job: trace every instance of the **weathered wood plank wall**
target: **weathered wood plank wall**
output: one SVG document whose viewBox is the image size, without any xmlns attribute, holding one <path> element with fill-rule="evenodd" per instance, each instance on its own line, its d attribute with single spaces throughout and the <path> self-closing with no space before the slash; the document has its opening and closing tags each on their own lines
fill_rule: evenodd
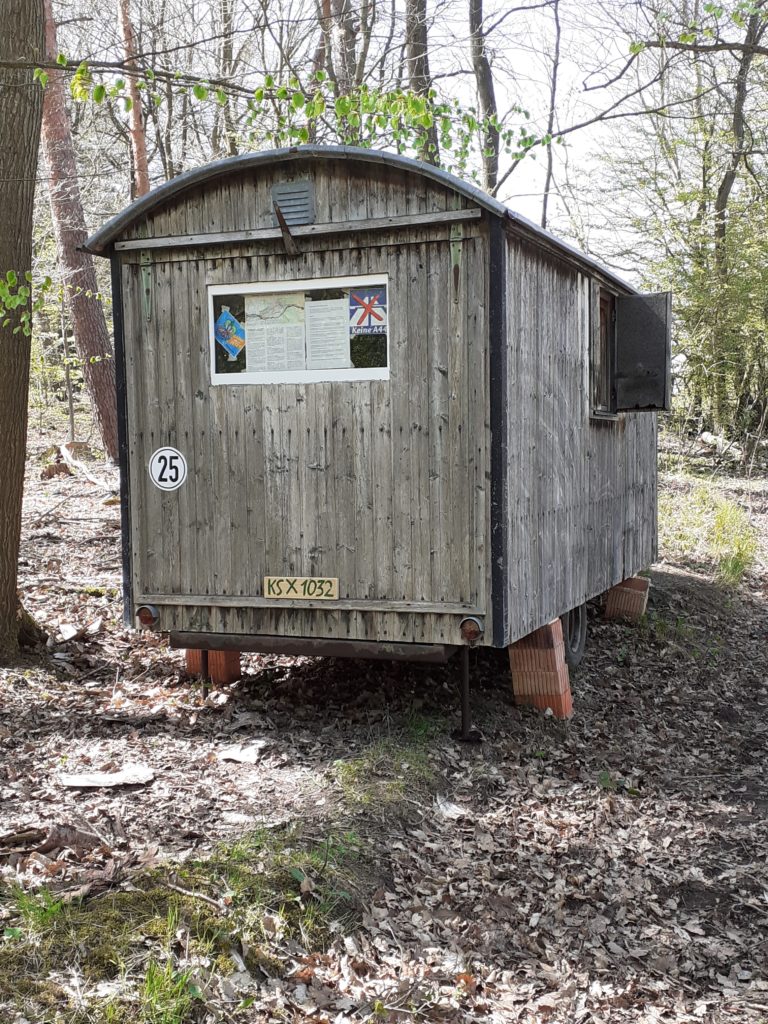
<svg viewBox="0 0 768 1024">
<path fill-rule="evenodd" d="M 483 396 L 487 394 L 487 229 L 480 220 L 461 225 L 459 288 L 454 289 L 450 227 L 438 225 L 366 235 L 302 239 L 302 255 L 289 259 L 275 240 L 202 250 L 151 251 L 152 318 L 144 316 L 139 251 L 122 255 L 128 365 L 133 583 L 136 600 L 161 604 L 161 628 L 427 642 L 456 642 L 461 611 L 485 612 L 488 601 L 486 577 L 488 434 Z M 390 293 L 390 380 L 349 383 L 211 386 L 206 285 L 389 273 Z M 371 166 L 357 171 L 346 162 L 323 162 L 312 168 L 293 164 L 218 182 L 151 215 L 130 237 L 272 226 L 271 184 L 290 178 L 313 178 L 318 221 L 360 219 L 457 208 L 467 201 L 425 179 Z M 339 576 L 339 605 L 264 607 L 260 581 L 264 575 Z M 152 451 L 163 445 L 177 446 L 188 459 L 188 480 L 177 492 L 163 493 L 151 485 L 146 468 Z"/>
<path fill-rule="evenodd" d="M 589 387 L 590 281 L 585 275 L 522 240 L 508 238 L 507 308 L 508 382 L 507 546 L 509 623 L 506 640 L 510 643 L 647 566 L 655 556 L 656 478 L 656 416 L 649 413 L 625 414 L 606 421 L 590 417 Z"/>
</svg>

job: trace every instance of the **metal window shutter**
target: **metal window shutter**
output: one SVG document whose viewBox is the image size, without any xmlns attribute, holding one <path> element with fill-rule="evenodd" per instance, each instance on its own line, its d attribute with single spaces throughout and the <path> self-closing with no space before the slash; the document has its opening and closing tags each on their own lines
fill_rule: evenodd
<svg viewBox="0 0 768 1024">
<path fill-rule="evenodd" d="M 617 411 L 646 410 L 669 410 L 671 406 L 671 292 L 617 297 L 616 301 L 615 382 Z"/>
</svg>

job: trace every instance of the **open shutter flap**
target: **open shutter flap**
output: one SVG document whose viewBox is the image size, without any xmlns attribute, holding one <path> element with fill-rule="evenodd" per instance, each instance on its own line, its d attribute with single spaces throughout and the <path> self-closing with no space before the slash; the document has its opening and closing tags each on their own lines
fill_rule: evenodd
<svg viewBox="0 0 768 1024">
<path fill-rule="evenodd" d="M 617 411 L 644 410 L 669 410 L 671 406 L 671 292 L 616 297 L 616 369 L 615 378 Z"/>
</svg>

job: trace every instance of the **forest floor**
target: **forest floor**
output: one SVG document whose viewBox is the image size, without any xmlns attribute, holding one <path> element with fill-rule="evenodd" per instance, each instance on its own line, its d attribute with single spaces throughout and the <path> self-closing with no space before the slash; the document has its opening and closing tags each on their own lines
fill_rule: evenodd
<svg viewBox="0 0 768 1024">
<path fill-rule="evenodd" d="M 186 1024 L 190 1022 L 524 1021 L 564 1024 L 768 1021 L 768 479 L 711 472 L 710 453 L 683 457 L 674 445 L 663 454 L 662 559 L 653 568 L 649 613 L 638 627 L 605 622 L 591 607 L 587 653 L 572 677 L 575 717 L 567 724 L 514 704 L 504 655 L 473 652 L 473 712 L 485 741 L 472 747 L 450 739 L 457 720 L 457 668 L 248 656 L 242 680 L 205 696 L 160 636 L 126 631 L 121 624 L 119 506 L 81 472 L 40 479 L 53 447 L 65 440 L 61 426 L 32 418 L 20 582 L 25 604 L 51 634 L 48 646 L 0 673 L 0 1023 Z M 754 562 L 737 586 L 725 578 L 742 556 L 744 528 L 755 540 Z M 80 453 L 93 476 L 108 479 L 106 467 Z M 722 524 L 736 516 L 736 535 Z"/>
</svg>

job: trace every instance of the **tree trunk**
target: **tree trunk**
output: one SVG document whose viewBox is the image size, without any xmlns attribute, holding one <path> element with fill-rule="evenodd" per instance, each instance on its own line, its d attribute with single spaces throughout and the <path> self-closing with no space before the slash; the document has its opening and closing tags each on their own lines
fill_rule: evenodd
<svg viewBox="0 0 768 1024">
<path fill-rule="evenodd" d="M 65 105 L 63 72 L 52 70 L 44 94 L 42 135 L 45 158 L 48 169 L 50 204 L 67 300 L 78 354 L 83 364 L 83 373 L 93 405 L 102 440 L 109 457 L 116 461 L 118 456 L 115 372 L 110 340 L 101 303 L 95 298 L 98 288 L 91 255 L 78 250 L 88 237 L 82 206 L 68 112 Z M 57 47 L 51 0 L 44 0 L 45 34 L 46 51 L 51 62 L 55 61 Z"/>
<path fill-rule="evenodd" d="M 544 190 L 542 205 L 541 225 L 546 230 L 548 221 L 548 205 L 553 179 L 553 149 L 552 136 L 554 130 L 560 57 L 561 31 L 559 12 L 559 0 L 553 0 L 553 12 L 555 27 L 554 49 L 550 82 L 550 107 L 548 116 L 547 131 L 548 141 L 546 146 L 547 162 Z"/>
<path fill-rule="evenodd" d="M 405 50 L 410 90 L 418 95 L 427 97 L 433 86 L 428 59 L 428 37 L 426 0 L 406 0 Z M 436 124 L 427 129 L 425 141 L 419 154 L 421 159 L 433 164 L 439 163 L 439 150 Z"/>
<path fill-rule="evenodd" d="M 498 128 L 490 123 L 497 118 L 497 109 L 492 68 L 487 54 L 483 24 L 483 0 L 469 0 L 470 51 L 475 79 L 479 113 L 484 126 L 481 130 L 483 188 L 492 193 L 496 187 L 498 179 L 500 141 Z"/>
<path fill-rule="evenodd" d="M 3 140 L 0 146 L 0 209 L 2 213 L 0 232 L 0 276 L 5 277 L 9 270 L 15 271 L 21 284 L 32 263 L 33 209 L 42 105 L 42 90 L 33 80 L 33 68 L 43 62 L 44 45 L 42 0 L 7 0 L 4 9 L 4 24 L 0 36 L 0 62 L 29 61 L 26 68 L 4 68 L 0 85 L 0 123 L 3 127 Z M 2 438 L 0 449 L 0 662 L 9 661 L 18 651 L 19 637 L 26 620 L 18 598 L 17 583 L 25 461 L 30 352 L 30 338 L 22 331 L 14 333 L 21 310 L 13 310 L 8 317 L 0 317 L 0 431 Z"/>
<path fill-rule="evenodd" d="M 330 0 L 331 22 L 331 35 L 333 50 L 333 64 L 336 75 L 336 84 L 339 95 L 350 95 L 354 89 L 356 66 L 356 32 L 354 22 L 354 14 L 350 0 Z"/>
<path fill-rule="evenodd" d="M 135 68 L 136 49 L 134 32 L 130 17 L 129 0 L 120 0 L 119 7 L 120 22 L 123 39 L 126 64 L 129 69 L 127 79 L 131 108 L 129 114 L 129 125 L 134 167 L 134 193 L 136 197 L 149 193 L 150 187 L 145 130 L 141 114 L 141 98 L 135 77 L 131 69 Z"/>
</svg>

